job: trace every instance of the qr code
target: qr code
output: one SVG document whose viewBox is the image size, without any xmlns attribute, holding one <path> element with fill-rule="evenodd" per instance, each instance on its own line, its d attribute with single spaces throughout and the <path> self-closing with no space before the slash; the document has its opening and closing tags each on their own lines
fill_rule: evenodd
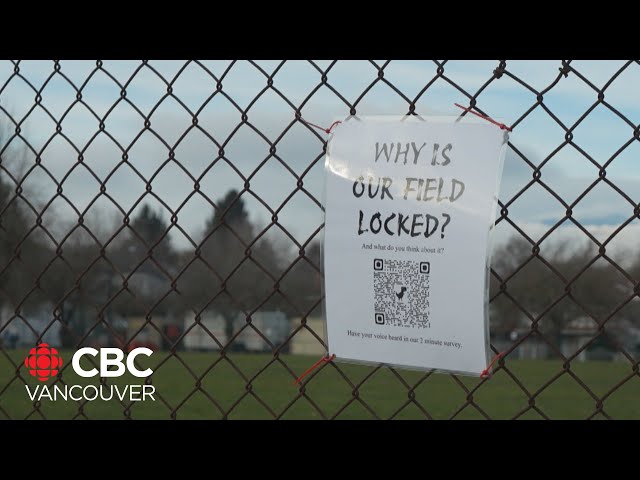
<svg viewBox="0 0 640 480">
<path fill-rule="evenodd" d="M 403 260 L 375 259 L 373 263 L 373 277 L 375 305 L 375 311 L 374 320 L 376 324 L 398 326 L 412 328 L 430 328 L 430 318 L 429 283 L 431 271 L 430 262 Z"/>
</svg>

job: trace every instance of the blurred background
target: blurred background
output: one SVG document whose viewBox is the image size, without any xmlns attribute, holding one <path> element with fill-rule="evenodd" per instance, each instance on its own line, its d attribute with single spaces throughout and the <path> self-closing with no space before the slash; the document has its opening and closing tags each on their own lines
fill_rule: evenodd
<svg viewBox="0 0 640 480">
<path fill-rule="evenodd" d="M 640 226 L 639 63 L 628 61 L 379 61 L 0 61 L 0 363 L 0 414 L 12 418 L 45 411 L 9 398 L 25 383 L 19 372 L 22 352 L 42 341 L 69 351 L 85 346 L 149 347 L 161 353 L 154 377 L 182 364 L 184 388 L 157 416 L 175 418 L 194 393 L 203 397 L 193 416 L 232 417 L 247 396 L 258 402 L 261 414 L 249 408 L 245 416 L 285 417 L 297 401 L 311 404 L 298 417 L 337 417 L 361 401 L 354 393 L 362 384 L 354 380 L 345 396 L 333 395 L 325 409 L 304 392 L 288 384 L 323 353 L 321 241 L 323 231 L 324 133 L 305 122 L 326 126 L 348 115 L 459 115 L 454 103 L 474 107 L 513 128 L 507 153 L 493 238 L 490 295 L 491 341 L 495 352 L 507 352 L 496 373 L 516 391 L 512 410 L 493 404 L 494 416 L 547 415 L 532 402 L 560 377 L 569 377 L 587 406 L 581 415 L 611 416 L 601 401 L 636 385 L 640 344 Z M 461 407 L 441 411 L 444 419 L 466 410 L 483 417 L 488 410 L 468 399 L 468 391 L 491 388 L 452 380 Z M 260 378 L 270 385 L 287 381 L 286 396 L 266 402 L 249 387 Z M 370 371 L 332 365 L 322 374 L 352 379 Z M 221 363 L 228 369 L 216 381 L 215 392 L 201 390 L 204 380 L 216 374 Z M 400 382 L 399 393 L 423 388 L 424 377 L 412 377 L 416 382 Z M 393 416 L 421 404 L 419 398 L 379 416 Z M 571 365 L 604 362 L 577 375 Z M 375 403 L 352 417 L 378 416 Z M 620 417 L 640 416 L 638 408 L 620 409 Z M 268 371 L 274 364 L 282 377 L 270 379 Z M 224 378 L 240 382 L 231 388 Z M 560 416 L 573 416 L 569 406 Z"/>
</svg>

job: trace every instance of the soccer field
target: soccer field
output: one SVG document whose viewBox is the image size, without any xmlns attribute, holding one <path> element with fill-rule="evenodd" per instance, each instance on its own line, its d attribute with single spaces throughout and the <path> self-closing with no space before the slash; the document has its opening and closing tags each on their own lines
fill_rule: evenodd
<svg viewBox="0 0 640 480">
<path fill-rule="evenodd" d="M 274 358 L 270 355 L 248 354 L 230 354 L 230 358 L 250 382 L 250 386 L 227 361 L 223 360 L 205 374 L 209 366 L 220 358 L 218 352 L 204 353 L 180 352 L 183 363 L 172 357 L 162 364 L 153 375 L 153 384 L 163 400 L 135 402 L 129 410 L 133 419 L 169 419 L 174 408 L 178 407 L 175 417 L 179 419 L 221 419 L 224 412 L 236 404 L 227 417 L 231 419 L 267 419 L 275 417 L 255 397 L 260 398 L 276 415 L 286 419 L 319 419 L 324 418 L 309 401 L 300 395 L 290 373 L 277 361 L 264 368 Z M 401 379 L 385 368 L 376 372 L 357 389 L 358 398 L 337 414 L 345 404 L 354 398 L 353 389 L 332 365 L 327 365 L 307 384 L 305 393 L 327 418 L 350 419 L 366 419 L 375 418 L 358 399 L 363 400 L 379 418 L 420 419 L 427 416 L 413 403 L 398 411 L 409 400 L 408 391 L 402 380 L 413 387 L 424 375 L 419 372 L 398 370 Z M 596 402 L 569 373 L 564 373 L 535 397 L 535 405 L 552 419 L 581 419 L 589 417 L 596 409 Z M 528 397 L 503 369 L 473 394 L 473 401 L 491 418 L 511 419 L 529 405 Z M 466 402 L 467 394 L 453 377 L 442 374 L 432 374 L 415 388 L 415 398 L 432 417 L 438 419 L 451 418 Z M 15 378 L 15 369 L 3 355 L 0 359 L 0 418 L 42 418 L 34 409 L 22 380 Z M 577 362 L 571 366 L 571 372 L 600 398 L 622 380 L 633 374 L 631 365 L 611 362 Z M 531 394 L 563 371 L 561 361 L 512 361 L 507 359 L 508 368 Z M 640 419 L 640 378 L 636 375 L 604 400 L 604 410 L 610 417 L 620 419 Z M 125 419 L 124 407 L 116 400 L 107 401 L 98 400 L 84 404 L 82 412 L 91 419 Z M 53 402 L 44 398 L 40 410 L 46 418 L 61 419 L 78 417 L 79 403 L 70 400 Z M 365 379 L 373 368 L 358 365 L 338 364 L 354 385 Z M 282 359 L 299 375 L 316 361 L 316 357 L 283 355 Z M 67 367 L 63 372 L 66 384 L 96 384 L 97 380 L 77 377 L 70 367 L 71 352 L 61 352 Z M 470 404 L 454 417 L 464 419 L 480 419 L 484 416 Z M 40 383 L 21 368 L 20 373 L 32 390 Z M 118 385 L 142 382 L 128 374 L 116 380 Z M 480 380 L 470 377 L 457 377 L 468 388 L 473 388 Z M 20 365 L 27 351 L 18 350 L 11 353 L 12 359 Z M 154 367 L 167 353 L 158 351 L 146 366 Z M 204 375 L 200 386 L 206 393 L 193 389 L 197 381 L 184 364 L 197 376 Z M 529 419 L 542 418 L 534 410 L 529 410 L 521 418 Z M 217 401 L 217 407 L 206 395 Z"/>
</svg>

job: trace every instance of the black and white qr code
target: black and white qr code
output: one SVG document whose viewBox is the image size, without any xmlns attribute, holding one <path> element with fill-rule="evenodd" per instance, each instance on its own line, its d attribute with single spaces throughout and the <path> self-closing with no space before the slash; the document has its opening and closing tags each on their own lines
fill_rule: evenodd
<svg viewBox="0 0 640 480">
<path fill-rule="evenodd" d="M 430 328 L 430 299 L 429 284 L 431 271 L 430 262 L 403 260 L 375 259 L 373 263 L 373 279 L 375 306 L 374 323 L 381 325 L 389 325 L 413 328 Z"/>
</svg>

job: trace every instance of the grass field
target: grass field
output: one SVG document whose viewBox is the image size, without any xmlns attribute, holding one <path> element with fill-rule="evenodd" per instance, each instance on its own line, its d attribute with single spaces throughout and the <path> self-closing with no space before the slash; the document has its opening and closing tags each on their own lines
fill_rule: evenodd
<svg viewBox="0 0 640 480">
<path fill-rule="evenodd" d="M 271 359 L 271 355 L 249 354 L 231 354 L 230 358 L 248 379 L 257 374 L 248 391 L 246 381 L 224 360 L 204 376 L 200 386 L 225 410 L 240 399 L 227 418 L 234 419 L 268 419 L 274 417 L 253 395 L 258 396 L 278 415 L 285 419 L 319 419 L 323 417 L 308 400 L 300 396 L 290 374 L 277 362 L 260 372 Z M 156 401 L 136 402 L 131 406 L 131 416 L 136 419 L 169 419 L 173 408 L 179 406 L 175 417 L 179 419 L 219 419 L 224 415 L 201 391 L 194 391 L 195 379 L 179 360 L 171 357 L 154 372 L 153 381 L 157 391 L 171 407 L 156 397 Z M 580 419 L 589 417 L 596 409 L 596 401 L 566 372 L 536 397 L 535 405 L 552 419 Z M 528 406 L 528 398 L 504 371 L 499 371 L 474 394 L 474 402 L 492 418 L 512 418 Z M 434 419 L 450 418 L 466 401 L 466 393 L 450 375 L 433 374 L 415 389 L 415 398 Z M 358 395 L 381 418 L 389 418 L 408 400 L 407 389 L 391 371 L 381 368 L 359 388 Z M 353 397 L 352 388 L 332 366 L 327 365 L 306 385 L 306 393 L 328 418 L 333 417 Z M 0 418 L 40 418 L 28 396 L 23 381 L 15 378 L 15 369 L 5 356 L 0 356 Z M 621 380 L 633 373 L 629 364 L 609 362 L 575 362 L 570 370 L 597 395 L 602 396 Z M 610 417 L 624 419 L 640 419 L 640 378 L 636 375 L 604 400 L 604 410 Z M 520 379 L 529 392 L 534 392 L 563 369 L 560 361 L 514 361 L 507 362 L 511 372 Z M 82 412 L 91 419 L 124 419 L 124 407 L 116 400 L 108 401 L 96 400 L 85 405 Z M 70 400 L 54 402 L 43 400 L 40 410 L 45 417 L 55 419 L 72 418 L 78 414 L 79 403 Z M 219 358 L 218 353 L 184 353 L 179 356 L 196 375 L 202 375 L 212 363 Z M 365 419 L 374 418 L 360 402 L 355 400 L 338 415 L 338 419 Z M 96 379 L 78 378 L 70 367 L 71 352 L 61 352 L 67 364 L 63 377 L 67 384 L 96 384 Z M 372 371 L 370 367 L 346 364 L 339 365 L 353 383 L 358 383 Z M 299 375 L 318 358 L 290 355 L 281 357 Z M 426 417 L 415 405 L 410 404 L 394 417 L 401 419 L 418 419 Z M 468 406 L 455 417 L 463 419 L 484 418 L 473 406 Z M 423 376 L 420 372 L 398 371 L 407 384 L 413 385 Z M 40 383 L 21 367 L 20 372 L 31 389 Z M 128 374 L 116 380 L 118 385 L 142 382 Z M 158 351 L 146 366 L 154 367 L 167 353 Z M 9 355 L 20 365 L 27 351 L 17 350 Z M 478 378 L 458 377 L 470 389 L 479 382 Z M 541 418 L 535 411 L 530 410 L 520 418 L 530 419 Z"/>
</svg>

